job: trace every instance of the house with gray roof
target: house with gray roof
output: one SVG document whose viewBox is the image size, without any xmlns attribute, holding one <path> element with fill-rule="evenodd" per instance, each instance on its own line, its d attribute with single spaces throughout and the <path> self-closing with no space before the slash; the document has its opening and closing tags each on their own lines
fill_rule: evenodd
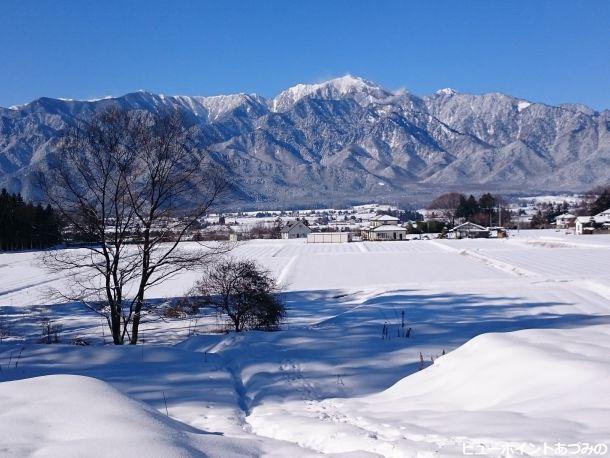
<svg viewBox="0 0 610 458">
<path fill-rule="evenodd" d="M 307 235 L 312 232 L 310 228 L 301 220 L 297 220 L 289 221 L 281 228 L 281 238 L 286 239 L 307 238 Z"/>
<path fill-rule="evenodd" d="M 400 225 L 400 219 L 386 214 L 371 218 L 369 226 L 362 229 L 361 234 L 362 240 L 378 241 L 401 240 L 406 240 L 407 229 Z"/>
<path fill-rule="evenodd" d="M 489 238 L 491 234 L 489 229 L 469 221 L 459 225 L 450 230 L 448 234 L 450 238 L 462 239 L 465 238 Z"/>
</svg>

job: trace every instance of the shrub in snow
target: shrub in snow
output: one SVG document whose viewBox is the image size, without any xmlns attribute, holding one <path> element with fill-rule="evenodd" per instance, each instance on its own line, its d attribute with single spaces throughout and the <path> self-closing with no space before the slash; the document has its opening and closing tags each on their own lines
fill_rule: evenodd
<svg viewBox="0 0 610 458">
<path fill-rule="evenodd" d="M 201 280 L 196 285 L 192 295 L 194 301 L 205 307 L 209 307 L 227 317 L 236 333 L 247 329 L 270 330 L 276 330 L 285 316 L 285 307 L 279 296 L 277 283 L 269 272 L 260 268 L 253 261 L 226 259 L 209 268 Z"/>
<path fill-rule="evenodd" d="M 70 341 L 71 344 L 77 346 L 89 346 L 90 344 L 91 343 L 87 340 L 81 337 L 76 337 Z"/>
<path fill-rule="evenodd" d="M 163 316 L 166 318 L 186 318 L 193 315 L 197 314 L 199 310 L 199 304 L 195 302 L 189 296 L 184 298 L 180 298 L 174 301 L 169 302 L 163 309 Z"/>
<path fill-rule="evenodd" d="M 10 324 L 2 312 L 2 309 L 0 309 L 0 341 L 1 343 L 4 337 L 8 337 L 10 334 Z"/>
<path fill-rule="evenodd" d="M 388 335 L 388 330 L 389 328 L 387 322 L 385 322 L 382 329 L 382 339 L 386 340 L 389 336 Z"/>
<path fill-rule="evenodd" d="M 61 339 L 61 333 L 63 329 L 63 325 L 54 323 L 48 318 L 43 318 L 41 322 L 41 330 L 42 330 L 40 342 L 48 344 L 55 343 L 59 343 Z"/>
</svg>

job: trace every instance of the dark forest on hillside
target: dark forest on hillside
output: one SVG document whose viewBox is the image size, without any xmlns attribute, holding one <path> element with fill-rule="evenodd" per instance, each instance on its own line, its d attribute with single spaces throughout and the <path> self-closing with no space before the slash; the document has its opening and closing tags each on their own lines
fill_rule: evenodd
<svg viewBox="0 0 610 458">
<path fill-rule="evenodd" d="M 10 194 L 3 188 L 0 194 L 0 250 L 5 251 L 36 249 L 52 246 L 61 241 L 61 224 L 56 212 L 49 206 L 44 206 L 24 201 L 20 194 Z"/>
</svg>

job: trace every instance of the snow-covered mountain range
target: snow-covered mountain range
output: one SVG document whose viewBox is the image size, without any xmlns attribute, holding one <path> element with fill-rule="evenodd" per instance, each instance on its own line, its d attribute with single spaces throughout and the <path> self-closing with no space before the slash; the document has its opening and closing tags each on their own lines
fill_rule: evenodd
<svg viewBox="0 0 610 458">
<path fill-rule="evenodd" d="M 113 103 L 125 108 L 158 112 L 176 108 L 184 111 L 186 119 L 200 126 L 199 142 L 210 151 L 214 160 L 230 167 L 234 172 L 246 203 L 303 204 L 332 204 L 359 201 L 420 199 L 446 190 L 520 192 L 580 190 L 610 182 L 610 110 L 598 112 L 586 106 L 574 104 L 554 106 L 532 102 L 499 93 L 472 95 L 445 88 L 422 98 L 405 91 L 391 91 L 364 79 L 350 75 L 317 84 L 299 84 L 270 99 L 251 94 L 236 94 L 210 97 L 168 96 L 141 91 L 114 98 L 86 101 L 41 98 L 25 105 L 0 109 L 0 186 L 32 196 L 37 195 L 31 177 L 33 171 L 52 166 L 58 136 L 65 126 Z"/>
</svg>

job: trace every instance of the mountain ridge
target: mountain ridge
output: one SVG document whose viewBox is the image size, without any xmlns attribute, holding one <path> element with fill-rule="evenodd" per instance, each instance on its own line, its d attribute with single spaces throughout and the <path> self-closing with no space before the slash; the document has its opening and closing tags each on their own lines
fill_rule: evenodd
<svg viewBox="0 0 610 458">
<path fill-rule="evenodd" d="M 578 191 L 610 182 L 610 110 L 596 111 L 582 104 L 547 105 L 496 92 L 477 95 L 464 93 L 449 88 L 421 97 L 404 90 L 391 91 L 363 78 L 348 75 L 319 83 L 294 85 L 272 98 L 243 93 L 214 96 L 172 96 L 143 91 L 88 101 L 41 98 L 20 106 L 0 109 L 0 185 L 29 196 L 37 195 L 30 177 L 34 171 L 51 167 L 61 129 L 112 104 L 125 108 L 158 112 L 180 109 L 188 120 L 199 127 L 199 141 L 218 163 L 233 170 L 239 178 L 240 193 L 246 197 L 242 205 L 277 204 L 284 205 L 341 203 L 371 200 L 415 200 L 450 189 L 473 189 L 477 191 L 519 192 Z"/>
<path fill-rule="evenodd" d="M 44 99 L 71 103 L 92 103 L 105 102 L 139 95 L 154 96 L 162 98 L 181 99 L 196 99 L 200 100 L 243 97 L 256 98 L 269 102 L 269 106 L 273 106 L 273 102 L 279 97 L 289 92 L 308 92 L 307 95 L 314 94 L 316 90 L 337 83 L 346 87 L 346 83 L 355 82 L 351 87 L 355 87 L 359 84 L 366 87 L 379 89 L 390 95 L 397 96 L 407 94 L 422 99 L 426 99 L 435 96 L 447 96 L 460 95 L 478 97 L 493 95 L 505 96 L 518 101 L 526 102 L 530 105 L 534 104 L 565 109 L 571 111 L 581 111 L 590 114 L 597 114 L 608 111 L 609 109 L 597 110 L 583 103 L 575 102 L 567 102 L 556 105 L 544 102 L 539 102 L 496 91 L 480 93 L 463 92 L 450 87 L 442 88 L 429 94 L 418 96 L 403 88 L 395 90 L 388 89 L 375 82 L 347 74 L 343 76 L 323 81 L 319 83 L 299 83 L 284 90 L 273 97 L 265 97 L 256 93 L 240 92 L 205 96 L 201 95 L 171 94 L 158 93 L 145 89 L 141 89 L 116 96 L 110 95 L 98 98 L 86 99 L 79 99 L 60 97 L 51 97 L 43 96 L 26 103 L 4 107 L 0 106 L 0 110 L 9 110 L 18 111 L 32 104 Z"/>
</svg>

